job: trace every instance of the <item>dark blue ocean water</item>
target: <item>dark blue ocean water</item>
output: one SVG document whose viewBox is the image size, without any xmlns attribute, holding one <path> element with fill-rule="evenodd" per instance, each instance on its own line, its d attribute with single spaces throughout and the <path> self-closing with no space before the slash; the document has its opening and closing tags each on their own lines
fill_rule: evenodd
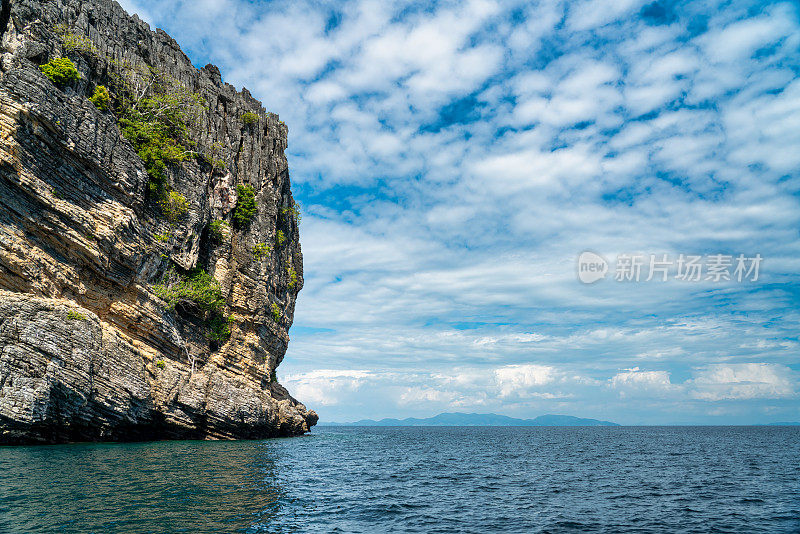
<svg viewBox="0 0 800 534">
<path fill-rule="evenodd" d="M 306 437 L 255 442 L 166 442 L 127 444 L 94 444 L 0 448 L 0 532 L 22 533 L 39 532 L 153 533 L 158 532 L 618 532 L 800 532 L 800 427 L 629 427 L 535 428 L 506 427 L 388 428 L 332 428 L 319 428 Z"/>
</svg>

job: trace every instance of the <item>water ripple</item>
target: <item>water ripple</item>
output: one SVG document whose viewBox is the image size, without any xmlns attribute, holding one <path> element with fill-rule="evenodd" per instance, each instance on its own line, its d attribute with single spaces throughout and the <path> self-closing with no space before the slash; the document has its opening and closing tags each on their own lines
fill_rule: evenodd
<svg viewBox="0 0 800 534">
<path fill-rule="evenodd" d="M 172 442 L 0 448 L 0 531 L 21 534 L 39 532 L 192 532 L 292 533 L 297 532 L 476 532 L 549 533 L 618 532 L 645 533 L 800 532 L 800 427 L 444 428 L 361 428 L 322 428 L 302 438 L 256 442 Z"/>
</svg>

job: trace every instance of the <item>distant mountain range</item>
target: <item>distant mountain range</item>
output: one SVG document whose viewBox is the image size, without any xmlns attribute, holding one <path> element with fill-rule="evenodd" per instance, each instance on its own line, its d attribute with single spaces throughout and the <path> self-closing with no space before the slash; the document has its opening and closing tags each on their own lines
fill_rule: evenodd
<svg viewBox="0 0 800 534">
<path fill-rule="evenodd" d="M 433 417 L 427 418 L 413 418 L 397 419 L 387 418 L 376 421 L 368 419 L 347 423 L 320 422 L 318 426 L 620 426 L 613 422 L 562 415 L 544 415 L 531 419 L 521 419 L 495 414 L 459 413 L 442 413 Z"/>
</svg>

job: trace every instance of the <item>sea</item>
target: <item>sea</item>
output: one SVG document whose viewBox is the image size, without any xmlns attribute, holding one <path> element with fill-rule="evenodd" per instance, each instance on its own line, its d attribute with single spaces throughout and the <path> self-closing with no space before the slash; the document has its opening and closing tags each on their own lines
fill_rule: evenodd
<svg viewBox="0 0 800 534">
<path fill-rule="evenodd" d="M 600 532 L 617 533 L 800 533 L 800 427 L 717 427 L 320 427 L 304 437 L 258 441 L 190 441 L 9 447 L 0 447 L 0 533 L 287 533 L 291 532 L 552 533 Z"/>
</svg>

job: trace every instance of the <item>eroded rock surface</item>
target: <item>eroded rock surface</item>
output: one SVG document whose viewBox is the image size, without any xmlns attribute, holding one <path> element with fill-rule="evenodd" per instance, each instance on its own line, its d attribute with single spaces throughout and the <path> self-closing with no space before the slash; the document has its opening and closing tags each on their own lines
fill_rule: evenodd
<svg viewBox="0 0 800 534">
<path fill-rule="evenodd" d="M 291 397 L 273 377 L 286 351 L 297 293 L 303 285 L 302 258 L 286 159 L 287 127 L 247 93 L 222 82 L 216 66 L 195 69 L 171 37 L 126 13 L 115 1 L 51 1 L 5 0 L 0 17 L 0 351 L 0 443 L 177 438 L 254 438 L 302 434 L 317 422 L 316 414 Z M 115 64 L 124 62 L 155 67 L 203 98 L 206 108 L 189 130 L 198 152 L 211 153 L 225 165 L 210 165 L 195 157 L 168 169 L 168 186 L 188 199 L 188 215 L 170 224 L 147 193 L 148 175 L 136 151 L 122 135 L 113 112 L 100 110 L 87 100 L 97 84 L 107 83 Z M 225 301 L 225 313 L 232 318 L 230 340 L 212 341 L 188 303 L 171 310 L 152 290 L 169 268 L 205 270 L 219 282 Z M 253 186 L 259 210 L 247 227 L 222 226 L 223 239 L 214 241 L 207 228 L 214 219 L 230 220 L 238 185 Z M 54 57 L 70 57 L 80 71 L 80 81 L 58 88 L 38 68 Z M 55 28 L 61 24 L 91 43 L 91 53 L 66 49 Z M 243 124 L 244 111 L 259 115 L 255 124 Z M 255 245 L 269 245 L 267 254 L 254 255 Z"/>
</svg>

